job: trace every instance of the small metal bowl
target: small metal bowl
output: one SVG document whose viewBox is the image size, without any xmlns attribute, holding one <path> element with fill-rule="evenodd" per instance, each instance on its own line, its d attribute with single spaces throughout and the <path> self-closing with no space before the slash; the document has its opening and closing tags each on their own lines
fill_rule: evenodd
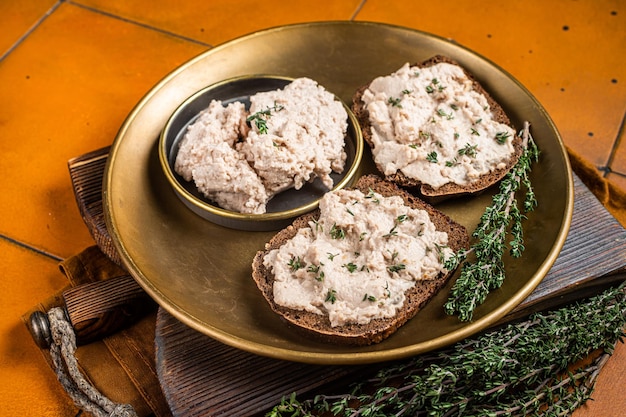
<svg viewBox="0 0 626 417">
<path fill-rule="evenodd" d="M 289 189 L 274 196 L 268 203 L 264 214 L 246 214 L 221 208 L 200 193 L 193 181 L 186 181 L 175 171 L 174 166 L 180 143 L 189 125 L 195 121 L 201 111 L 208 107 L 211 100 L 221 100 L 225 105 L 234 101 L 241 101 L 249 108 L 249 97 L 257 92 L 277 90 L 292 82 L 293 78 L 265 75 L 237 77 L 218 82 L 199 91 L 183 102 L 169 118 L 159 138 L 159 154 L 160 162 L 166 177 L 179 199 L 190 209 L 203 218 L 219 225 L 234 229 L 250 231 L 266 231 L 280 229 L 291 223 L 293 219 L 318 207 L 319 200 L 328 190 L 319 179 L 306 184 L 299 190 Z M 348 126 L 344 149 L 347 155 L 344 171 L 340 174 L 331 173 L 334 183 L 334 190 L 349 186 L 356 180 L 364 148 L 361 130 L 354 115 L 344 103 L 344 107 L 348 115 Z"/>
</svg>

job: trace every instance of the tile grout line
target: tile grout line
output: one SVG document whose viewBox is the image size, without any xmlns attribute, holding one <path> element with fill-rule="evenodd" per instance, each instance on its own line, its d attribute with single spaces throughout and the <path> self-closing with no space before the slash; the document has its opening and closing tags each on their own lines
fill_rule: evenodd
<svg viewBox="0 0 626 417">
<path fill-rule="evenodd" d="M 359 13 L 360 13 L 362 9 L 367 1 L 368 0 L 361 0 L 361 1 L 357 6 L 355 10 L 348 20 L 353 21 L 354 21 Z"/>
<path fill-rule="evenodd" d="M 626 176 L 626 173 L 622 173 L 613 171 L 611 166 L 615 160 L 616 154 L 622 140 L 622 138 L 626 133 L 626 112 L 625 112 L 618 130 L 617 136 L 612 146 L 603 176 L 606 177 L 610 173 L 616 174 L 622 176 Z"/>
<path fill-rule="evenodd" d="M 18 40 L 11 45 L 5 53 L 0 56 L 0 62 L 1 62 L 22 43 L 34 30 L 56 10 L 58 9 L 60 5 L 63 1 L 58 1 L 49 9 L 29 28 L 26 31 Z"/>
<path fill-rule="evenodd" d="M 212 45 L 195 39 L 180 35 L 176 33 L 168 31 L 143 23 L 120 16 L 94 7 L 89 6 L 74 2 L 70 0 L 67 0 L 66 3 L 73 6 L 78 7 L 91 12 L 115 19 L 157 32 L 180 39 L 186 41 L 210 48 L 214 47 Z"/>
<path fill-rule="evenodd" d="M 35 247 L 15 239 L 9 237 L 5 235 L 0 234 L 0 239 L 1 239 L 9 243 L 27 250 L 49 258 L 58 262 L 63 261 L 64 258 L 61 257 Z"/>
</svg>

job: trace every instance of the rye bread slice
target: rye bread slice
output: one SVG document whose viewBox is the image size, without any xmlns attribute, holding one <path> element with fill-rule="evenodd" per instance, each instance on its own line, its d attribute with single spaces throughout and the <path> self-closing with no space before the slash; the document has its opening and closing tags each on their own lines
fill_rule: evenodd
<svg viewBox="0 0 626 417">
<path fill-rule="evenodd" d="M 401 326 L 416 315 L 421 308 L 447 283 L 454 271 L 440 275 L 437 279 L 425 281 L 417 281 L 412 289 L 406 292 L 406 299 L 403 306 L 394 318 L 376 319 L 365 325 L 353 324 L 332 327 L 327 316 L 284 307 L 275 303 L 273 297 L 273 275 L 263 264 L 263 258 L 270 250 L 278 248 L 297 233 L 298 229 L 309 226 L 309 221 L 318 219 L 319 209 L 298 218 L 289 226 L 278 232 L 265 246 L 264 250 L 258 251 L 253 260 L 252 267 L 252 276 L 261 292 L 273 311 L 281 316 L 286 322 L 305 334 L 323 342 L 347 345 L 368 345 L 380 342 L 391 335 Z M 469 246 L 469 235 L 464 227 L 420 199 L 403 190 L 393 183 L 386 181 L 375 175 L 367 175 L 360 178 L 353 188 L 359 189 L 366 194 L 372 190 L 384 196 L 398 195 L 402 197 L 406 205 L 414 208 L 426 210 L 438 230 L 447 232 L 449 236 L 448 246 L 455 252 Z"/>
<path fill-rule="evenodd" d="M 386 179 L 419 194 L 430 203 L 435 203 L 449 198 L 478 193 L 500 181 L 511 169 L 517 162 L 523 151 L 522 140 L 516 133 L 512 139 L 514 148 L 514 152 L 506 162 L 505 166 L 482 176 L 478 180 L 466 185 L 461 185 L 454 183 L 448 183 L 440 187 L 435 188 L 418 180 L 405 175 L 400 171 L 384 177 Z M 517 132 L 505 111 L 475 78 L 475 77 L 453 59 L 441 55 L 437 55 L 425 61 L 413 65 L 422 68 L 433 66 L 439 63 L 449 63 L 460 67 L 472 82 L 473 89 L 486 97 L 493 115 L 494 120 L 507 125 Z M 354 94 L 351 108 L 361 126 L 363 138 L 369 146 L 373 147 L 369 114 L 361 98 L 364 92 L 370 84 L 360 87 Z M 377 166 L 378 170 L 382 173 L 382 168 Z"/>
</svg>

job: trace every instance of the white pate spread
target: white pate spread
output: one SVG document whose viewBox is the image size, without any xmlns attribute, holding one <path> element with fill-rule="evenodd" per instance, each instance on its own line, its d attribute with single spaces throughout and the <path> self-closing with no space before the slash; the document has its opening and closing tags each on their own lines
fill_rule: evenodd
<svg viewBox="0 0 626 417">
<path fill-rule="evenodd" d="M 362 100 L 369 113 L 374 159 L 385 175 L 392 175 L 400 171 L 406 176 L 437 188 L 450 182 L 465 186 L 495 169 L 504 168 L 505 162 L 515 152 L 512 142 L 515 132 L 510 126 L 495 121 L 486 97 L 473 89 L 471 81 L 460 66 L 447 63 L 439 63 L 429 67 L 421 68 L 407 64 L 390 75 L 376 78 L 363 93 Z"/>
<path fill-rule="evenodd" d="M 344 168 L 346 157 L 344 145 L 347 128 L 347 113 L 342 103 L 332 94 L 309 78 L 298 78 L 280 90 L 258 93 L 250 97 L 250 109 L 246 110 L 242 102 L 234 102 L 225 106 L 215 99 L 190 127 L 181 141 L 174 169 L 187 181 L 194 181 L 199 191 L 223 208 L 244 213 L 266 213 L 266 203 L 276 194 L 289 188 L 299 188 L 318 177 L 329 190 L 333 187 L 332 172 L 341 173 Z"/>
<path fill-rule="evenodd" d="M 277 249 L 271 250 L 264 258 L 264 265 L 274 274 L 273 298 L 278 305 L 328 316 L 332 327 L 350 323 L 365 324 L 376 318 L 389 318 L 395 316 L 405 301 L 405 292 L 413 286 L 416 281 L 436 279 L 440 273 L 444 272 L 443 261 L 453 253 L 448 247 L 448 234 L 436 230 L 426 211 L 407 207 L 399 196 L 385 197 L 371 191 L 368 195 L 356 190 L 339 190 L 325 194 L 320 203 L 320 218 L 307 227 L 299 229 L 296 235 Z"/>
</svg>

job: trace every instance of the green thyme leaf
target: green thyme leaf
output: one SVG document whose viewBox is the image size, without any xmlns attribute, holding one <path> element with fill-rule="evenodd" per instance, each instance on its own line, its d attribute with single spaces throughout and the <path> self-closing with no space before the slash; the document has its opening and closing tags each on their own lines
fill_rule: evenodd
<svg viewBox="0 0 626 417">
<path fill-rule="evenodd" d="M 344 230 L 339 227 L 335 224 L 334 223 L 329 233 L 332 239 L 344 239 L 346 235 Z"/>
<path fill-rule="evenodd" d="M 354 263 L 350 262 L 351 263 L 344 264 L 341 266 L 345 268 L 351 273 L 355 272 L 358 268 Z"/>
<path fill-rule="evenodd" d="M 379 204 L 380 202 L 380 200 L 372 189 L 370 187 L 368 194 L 364 197 L 367 199 L 368 199 L 372 200 L 375 204 Z"/>
<path fill-rule="evenodd" d="M 389 97 L 388 102 L 392 107 L 395 107 L 402 108 L 401 102 L 401 98 L 397 98 Z"/>
<path fill-rule="evenodd" d="M 387 267 L 387 270 L 392 273 L 401 271 L 402 270 L 406 269 L 406 265 L 402 263 L 398 263 L 398 264 L 391 265 Z"/>
<path fill-rule="evenodd" d="M 291 271 L 294 272 L 304 267 L 304 265 L 301 260 L 299 256 L 297 257 L 292 257 L 288 263 L 288 266 L 290 266 Z"/>
<path fill-rule="evenodd" d="M 477 154 L 477 144 L 471 146 L 468 142 L 464 147 L 458 150 L 458 154 L 461 155 L 466 155 L 470 157 L 475 157 Z"/>
<path fill-rule="evenodd" d="M 504 144 L 509 137 L 511 137 L 511 135 L 507 132 L 498 132 L 497 134 L 496 132 L 495 140 L 500 144 Z"/>
<path fill-rule="evenodd" d="M 329 302 L 332 304 L 334 304 L 336 300 L 336 296 L 337 294 L 336 290 L 332 289 L 329 289 L 326 296 L 325 301 L 325 302 Z"/>
<path fill-rule="evenodd" d="M 264 134 L 268 133 L 267 123 L 267 119 L 271 117 L 273 111 L 280 111 L 284 109 L 284 106 L 274 103 L 274 106 L 258 112 L 254 113 L 247 117 L 246 122 L 250 123 L 253 122 L 259 131 L 259 133 Z"/>
</svg>

